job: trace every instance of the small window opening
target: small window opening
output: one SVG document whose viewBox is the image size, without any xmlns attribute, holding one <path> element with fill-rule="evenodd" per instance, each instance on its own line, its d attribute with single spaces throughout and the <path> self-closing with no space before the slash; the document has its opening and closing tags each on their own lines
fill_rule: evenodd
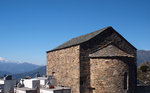
<svg viewBox="0 0 150 93">
<path fill-rule="evenodd" d="M 124 74 L 124 89 L 127 89 L 128 85 L 128 76 L 126 71 Z"/>
</svg>

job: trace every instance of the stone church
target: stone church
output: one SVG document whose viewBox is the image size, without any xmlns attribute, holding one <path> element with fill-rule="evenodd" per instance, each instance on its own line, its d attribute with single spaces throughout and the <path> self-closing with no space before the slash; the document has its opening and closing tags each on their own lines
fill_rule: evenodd
<svg viewBox="0 0 150 93">
<path fill-rule="evenodd" d="M 72 93 L 135 93 L 136 87 L 136 48 L 133 46 L 123 37 L 111 27 L 107 27 L 100 30 L 84 35 L 74 38 L 68 41 L 52 50 L 48 51 L 47 52 L 47 75 L 52 75 L 52 73 L 57 80 L 57 85 L 64 86 L 70 86 L 72 91 Z"/>
</svg>

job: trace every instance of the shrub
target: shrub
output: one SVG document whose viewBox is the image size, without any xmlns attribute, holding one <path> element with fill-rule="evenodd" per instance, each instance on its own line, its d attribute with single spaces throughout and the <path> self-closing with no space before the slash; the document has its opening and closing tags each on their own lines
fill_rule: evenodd
<svg viewBox="0 0 150 93">
<path fill-rule="evenodd" d="M 140 69 L 142 72 L 147 72 L 147 71 L 149 67 L 147 66 L 141 66 Z"/>
</svg>

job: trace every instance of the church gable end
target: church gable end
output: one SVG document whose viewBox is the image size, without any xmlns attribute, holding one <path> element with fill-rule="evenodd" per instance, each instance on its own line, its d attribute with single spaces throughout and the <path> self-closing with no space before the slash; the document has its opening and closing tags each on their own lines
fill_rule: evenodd
<svg viewBox="0 0 150 93">
<path fill-rule="evenodd" d="M 134 57 L 132 55 L 128 54 L 121 50 L 119 48 L 112 44 L 110 44 L 105 47 L 101 49 L 98 49 L 92 53 L 89 54 L 89 57 Z"/>
<path fill-rule="evenodd" d="M 132 55 L 132 56 L 136 56 L 136 48 L 133 46 L 123 37 L 112 28 L 108 28 L 108 29 L 102 32 L 91 39 L 81 44 L 81 48 L 84 50 L 88 50 L 89 52 L 93 52 L 93 50 L 97 49 L 102 48 L 110 44 L 113 44 L 120 49 L 126 53 Z"/>
</svg>

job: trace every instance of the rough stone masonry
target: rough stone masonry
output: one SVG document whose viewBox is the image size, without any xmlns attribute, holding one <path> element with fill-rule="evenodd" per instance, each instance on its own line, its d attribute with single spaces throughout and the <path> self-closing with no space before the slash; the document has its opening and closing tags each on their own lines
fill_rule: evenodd
<svg viewBox="0 0 150 93">
<path fill-rule="evenodd" d="M 59 46 L 52 50 L 48 51 L 47 52 L 47 75 L 50 75 L 54 74 L 54 76 L 57 80 L 57 85 L 68 86 L 70 86 L 72 90 L 72 93 L 135 93 L 136 89 L 136 48 L 133 46 L 123 37 L 111 27 L 107 27 L 100 30 L 84 35 L 74 38 Z"/>
</svg>

